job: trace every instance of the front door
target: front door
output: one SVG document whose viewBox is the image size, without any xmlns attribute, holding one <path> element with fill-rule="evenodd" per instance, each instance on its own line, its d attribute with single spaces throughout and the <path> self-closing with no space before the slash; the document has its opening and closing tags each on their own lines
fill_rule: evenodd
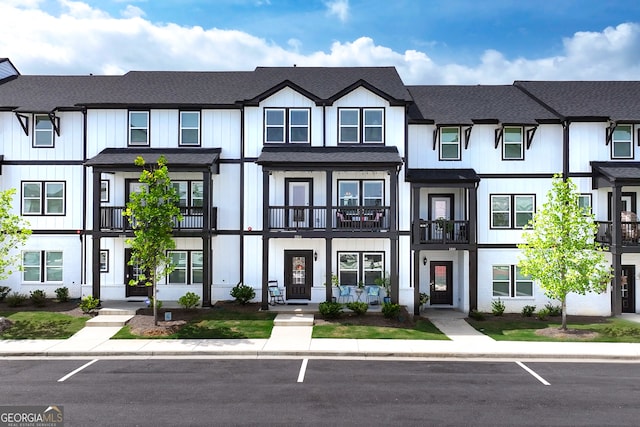
<svg viewBox="0 0 640 427">
<path fill-rule="evenodd" d="M 152 291 L 151 287 L 142 284 L 134 285 L 129 285 L 130 280 L 136 280 L 142 272 L 141 268 L 136 265 L 128 265 L 131 258 L 131 249 L 127 248 L 125 250 L 125 273 L 124 282 L 126 290 L 125 295 L 126 297 L 145 296 L 149 296 Z"/>
<path fill-rule="evenodd" d="M 430 194 L 428 198 L 429 200 L 429 220 L 436 221 L 430 229 L 429 240 L 441 240 L 445 237 L 444 233 L 452 231 L 452 224 L 446 226 L 444 222 L 439 220 L 453 220 L 453 204 L 454 196 L 451 194 Z M 450 239 L 451 235 L 446 237 Z"/>
<path fill-rule="evenodd" d="M 295 228 L 309 228 L 312 224 L 312 218 L 310 218 L 310 211 L 308 208 L 311 198 L 311 179 L 287 179 L 287 191 L 285 204 L 292 207 L 291 209 L 287 209 L 287 219 L 288 227 Z"/>
<path fill-rule="evenodd" d="M 311 299 L 311 291 L 313 275 L 313 251 L 285 251 L 284 257 L 285 263 L 285 277 L 286 299 Z"/>
<path fill-rule="evenodd" d="M 449 305 L 453 305 L 453 294 L 452 290 L 453 284 L 453 261 L 431 261 L 430 266 L 430 275 L 431 279 L 430 290 L 430 304 L 435 305 L 442 304 Z"/>
<path fill-rule="evenodd" d="M 622 312 L 629 313 L 635 313 L 635 265 L 623 265 L 622 268 L 621 293 L 622 293 Z"/>
</svg>

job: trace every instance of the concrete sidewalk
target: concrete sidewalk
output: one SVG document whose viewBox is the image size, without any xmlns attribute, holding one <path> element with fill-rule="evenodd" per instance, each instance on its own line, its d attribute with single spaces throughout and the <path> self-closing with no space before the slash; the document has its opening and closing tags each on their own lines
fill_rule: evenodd
<svg viewBox="0 0 640 427">
<path fill-rule="evenodd" d="M 496 341 L 478 332 L 465 322 L 465 313 L 450 310 L 431 310 L 425 314 L 433 324 L 449 337 L 451 341 L 425 340 L 322 339 L 312 339 L 312 314 L 278 313 L 270 339 L 195 339 L 189 340 L 155 339 L 117 340 L 109 339 L 120 329 L 120 325 L 106 326 L 103 318 L 96 322 L 102 326 L 87 326 L 68 340 L 0 340 L 0 357 L 37 356 L 73 356 L 78 357 L 147 356 L 168 357 L 182 356 L 251 357 L 341 357 L 364 358 L 424 358 L 531 359 L 584 359 L 640 361 L 640 343 L 535 342 Z M 630 315 L 623 318 L 640 322 L 640 315 Z"/>
</svg>

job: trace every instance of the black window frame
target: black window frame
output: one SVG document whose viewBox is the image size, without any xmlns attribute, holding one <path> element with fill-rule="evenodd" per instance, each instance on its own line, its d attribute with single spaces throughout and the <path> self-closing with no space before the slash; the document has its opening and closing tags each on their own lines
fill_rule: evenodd
<svg viewBox="0 0 640 427">
<path fill-rule="evenodd" d="M 536 194 L 520 193 L 517 194 L 513 193 L 489 193 L 489 228 L 492 230 L 522 230 L 526 226 L 516 226 L 516 217 L 517 213 L 515 207 L 515 202 L 517 197 L 533 197 L 533 211 L 531 214 L 532 220 L 537 211 Z M 498 227 L 494 226 L 493 217 L 493 197 L 509 197 L 509 227 Z"/>
<path fill-rule="evenodd" d="M 503 126 L 502 143 L 502 161 L 525 161 L 525 130 L 523 126 Z M 521 138 L 520 141 L 520 157 L 506 157 L 505 153 L 506 145 L 515 145 L 515 143 L 506 141 L 507 129 L 519 129 Z"/>
<path fill-rule="evenodd" d="M 462 130 L 460 126 L 443 126 L 438 129 L 439 134 L 438 155 L 438 161 L 462 161 Z M 443 140 L 442 136 L 445 129 L 457 129 L 458 139 L 457 144 L 458 150 L 458 154 L 457 158 L 443 157 L 443 151 L 442 153 L 443 144 Z M 453 143 L 448 142 L 444 143 L 444 144 L 449 145 L 453 145 Z"/>
<path fill-rule="evenodd" d="M 146 147 L 150 146 L 151 136 L 150 130 L 151 126 L 151 114 L 149 110 L 128 110 L 127 117 L 127 145 L 131 147 Z M 146 143 L 132 143 L 132 132 L 133 128 L 131 126 L 131 115 L 139 113 L 146 113 L 147 118 L 146 123 Z M 137 129 L 143 129 L 141 128 L 134 128 Z"/>
<path fill-rule="evenodd" d="M 382 107 L 339 107 L 337 114 L 337 143 L 340 145 L 357 145 L 361 144 L 370 145 L 385 145 L 386 112 L 386 108 Z M 342 141 L 342 133 L 341 131 L 343 127 L 355 127 L 352 125 L 342 125 L 342 111 L 358 111 L 358 116 L 357 131 L 357 141 Z M 371 125 L 366 125 L 365 120 L 366 111 L 380 111 L 382 123 L 378 126 L 381 128 L 381 141 L 366 141 L 366 127 L 374 127 Z"/>
<path fill-rule="evenodd" d="M 611 141 L 610 156 L 612 160 L 633 160 L 635 157 L 635 153 L 634 146 L 635 148 L 634 139 L 634 128 L 633 124 L 623 123 L 625 124 L 617 124 L 612 131 L 611 136 Z M 615 137 L 615 129 L 622 126 L 631 128 L 629 131 L 630 135 L 630 139 L 628 142 L 630 151 L 630 156 L 614 156 L 616 142 Z M 627 141 L 622 141 L 626 143 Z"/>
<path fill-rule="evenodd" d="M 535 298 L 535 281 L 531 278 L 518 280 L 517 271 L 520 267 L 515 264 L 508 264 L 493 264 L 491 269 L 492 273 L 492 299 L 508 298 L 510 300 L 515 300 L 519 299 L 526 300 L 530 300 Z M 494 268 L 497 267 L 509 267 L 509 278 L 508 283 L 509 291 L 509 295 L 495 295 L 495 290 L 494 286 L 496 282 L 506 282 L 503 280 L 495 280 L 493 276 Z M 522 282 L 531 282 L 531 295 L 517 295 L 517 285 L 519 281 Z"/>
<path fill-rule="evenodd" d="M 21 215 L 26 216 L 66 216 L 66 208 L 67 196 L 66 192 L 67 188 L 66 181 L 54 180 L 55 181 L 27 180 L 21 181 L 20 188 L 21 186 L 20 209 Z M 47 203 L 46 202 L 46 184 L 62 184 L 63 186 L 62 206 L 63 208 L 61 213 L 47 213 L 46 210 Z M 24 184 L 40 184 L 40 212 L 38 213 L 25 212 L 24 209 Z"/>
<path fill-rule="evenodd" d="M 54 124 L 51 120 L 51 117 L 47 114 L 39 114 L 35 113 L 33 116 L 33 127 L 32 144 L 32 148 L 55 148 L 55 128 Z M 36 143 L 38 134 L 43 132 L 44 130 L 38 130 L 37 127 L 40 118 L 41 119 L 49 124 L 50 128 L 45 130 L 51 134 L 51 141 L 50 145 L 39 145 Z"/>
<path fill-rule="evenodd" d="M 178 145 L 181 147 L 198 147 L 202 145 L 201 137 L 202 119 L 202 115 L 200 110 L 179 110 L 178 115 L 178 134 Z M 197 113 L 198 115 L 197 139 L 197 143 L 183 143 L 183 129 L 194 129 L 191 127 L 183 128 L 183 113 Z"/>
<path fill-rule="evenodd" d="M 167 274 L 165 278 L 165 284 L 170 286 L 171 285 L 201 285 L 203 282 L 193 282 L 193 253 L 200 253 L 202 258 L 204 250 L 200 249 L 179 249 L 174 249 L 167 251 L 167 257 L 169 257 L 171 253 L 187 253 L 186 267 L 187 266 L 185 274 L 186 279 L 186 283 L 179 283 L 170 281 L 171 273 Z M 203 263 L 201 268 L 203 280 L 204 280 L 204 273 L 205 269 L 204 262 L 204 257 L 203 259 Z"/>
<path fill-rule="evenodd" d="M 344 286 L 357 286 L 361 282 L 366 286 L 375 286 L 375 283 L 365 283 L 364 279 L 365 275 L 364 260 L 365 255 L 380 255 L 382 259 L 381 261 L 382 265 L 380 272 L 382 277 L 384 278 L 386 274 L 386 260 L 386 251 L 377 251 L 373 250 L 369 251 L 358 251 L 345 250 L 336 252 L 336 259 L 337 263 L 336 270 L 339 283 Z M 343 254 L 353 254 L 357 255 L 358 268 L 357 269 L 357 279 L 356 283 L 343 283 L 341 279 L 340 256 Z M 367 271 L 379 271 L 370 269 Z"/>
<path fill-rule="evenodd" d="M 311 144 L 311 108 L 305 107 L 269 107 L 263 109 L 263 142 L 265 145 L 282 144 L 294 144 L 307 145 Z M 292 125 L 291 114 L 297 111 L 302 111 L 306 112 L 307 118 L 307 141 L 292 141 L 291 136 L 292 127 L 304 127 L 297 125 Z M 267 113 L 271 111 L 281 111 L 283 114 L 283 122 L 282 126 L 269 125 L 267 122 Z M 282 127 L 283 139 L 278 141 L 267 141 L 267 131 L 268 127 Z"/>
</svg>

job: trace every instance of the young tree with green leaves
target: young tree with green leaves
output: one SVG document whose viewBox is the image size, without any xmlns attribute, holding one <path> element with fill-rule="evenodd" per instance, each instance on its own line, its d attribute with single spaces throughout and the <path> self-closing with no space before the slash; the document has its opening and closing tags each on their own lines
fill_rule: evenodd
<svg viewBox="0 0 640 427">
<path fill-rule="evenodd" d="M 522 272 L 538 282 L 548 297 L 562 301 L 562 329 L 566 331 L 566 297 L 571 292 L 583 295 L 589 292 L 603 293 L 611 279 L 611 269 L 607 262 L 602 247 L 594 241 L 597 230 L 593 213 L 579 205 L 579 194 L 575 185 L 570 179 L 563 180 L 560 175 L 555 175 L 545 203 L 526 227 L 523 236 L 525 243 L 518 246 L 522 251 L 522 257 L 519 262 Z"/>
<path fill-rule="evenodd" d="M 24 245 L 31 234 L 30 226 L 28 222 L 18 215 L 11 213 L 12 201 L 16 191 L 15 189 L 9 189 L 4 191 L 0 191 L 0 281 L 8 278 L 13 272 L 12 268 L 20 259 L 20 253 L 10 253 L 18 247 Z"/>
<path fill-rule="evenodd" d="M 157 286 L 158 281 L 173 271 L 174 267 L 166 251 L 176 248 L 173 238 L 173 229 L 175 221 L 182 219 L 179 206 L 179 196 L 169 177 L 166 159 L 160 155 L 156 165 L 148 166 L 142 157 L 138 156 L 135 161 L 135 165 L 143 168 L 138 182 L 145 184 L 140 191 L 132 194 L 126 208 L 124 215 L 130 219 L 135 238 L 127 239 L 126 243 L 131 246 L 131 256 L 130 265 L 137 265 L 143 273 L 137 279 L 132 279 L 129 284 L 133 286 L 143 282 L 147 286 L 152 286 L 154 322 L 157 326 Z"/>
</svg>

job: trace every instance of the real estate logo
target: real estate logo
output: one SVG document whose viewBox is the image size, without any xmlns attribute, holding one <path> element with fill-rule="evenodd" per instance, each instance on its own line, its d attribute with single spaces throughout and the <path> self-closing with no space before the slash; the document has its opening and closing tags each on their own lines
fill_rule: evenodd
<svg viewBox="0 0 640 427">
<path fill-rule="evenodd" d="M 0 427 L 63 427 L 64 423 L 63 406 L 0 406 Z"/>
</svg>

